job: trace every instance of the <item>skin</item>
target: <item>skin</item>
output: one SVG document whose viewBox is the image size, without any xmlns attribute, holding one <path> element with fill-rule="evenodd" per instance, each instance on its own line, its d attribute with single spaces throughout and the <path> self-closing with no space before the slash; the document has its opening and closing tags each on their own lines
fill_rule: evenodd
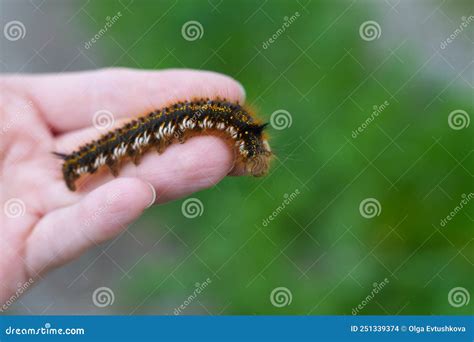
<svg viewBox="0 0 474 342">
<path fill-rule="evenodd" d="M 94 112 L 105 109 L 113 113 L 116 125 L 130 117 L 142 114 L 176 101 L 197 97 L 219 97 L 243 103 L 245 94 L 241 85 L 233 79 L 217 73 L 191 70 L 139 71 L 127 69 L 104 69 L 99 71 L 60 74 L 7 76 L 0 79 L 0 203 L 2 207 L 0 214 L 0 307 L 16 292 L 19 286 L 32 278 L 36 284 L 51 269 L 62 265 L 78 257 L 88 249 L 117 236 L 149 206 L 177 199 L 214 185 L 233 169 L 233 153 L 223 140 L 212 136 L 195 137 L 183 144 L 172 145 L 162 155 L 147 153 L 138 167 L 128 162 L 121 170 L 118 179 L 107 172 L 95 175 L 82 182 L 79 190 L 73 193 L 67 189 L 61 176 L 61 161 L 52 155 L 52 151 L 68 153 L 83 143 L 104 134 L 92 126 Z M 25 205 L 24 215 L 10 218 L 4 206 L 10 198 L 19 198 Z M 233 170 L 233 174 L 239 174 L 239 170 Z"/>
</svg>

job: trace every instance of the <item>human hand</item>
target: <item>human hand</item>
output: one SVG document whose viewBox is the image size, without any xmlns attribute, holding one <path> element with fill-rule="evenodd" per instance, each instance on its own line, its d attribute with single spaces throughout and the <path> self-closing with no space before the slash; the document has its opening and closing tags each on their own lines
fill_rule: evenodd
<svg viewBox="0 0 474 342">
<path fill-rule="evenodd" d="M 242 86 L 228 77 L 215 73 L 189 70 L 139 71 L 124 69 L 107 69 L 98 71 L 64 74 L 7 76 L 0 79 L 0 118 L 1 122 L 0 159 L 1 166 L 0 185 L 2 206 L 0 232 L 0 306 L 17 292 L 17 288 L 31 279 L 37 280 L 50 269 L 62 265 L 79 256 L 87 249 L 118 235 L 151 204 L 166 202 L 214 185 L 229 173 L 233 165 L 232 152 L 222 140 L 213 136 L 194 137 L 184 144 L 173 144 L 161 155 L 151 152 L 144 156 L 139 166 L 128 163 L 121 168 L 119 179 L 107 174 L 91 176 L 76 193 L 68 190 L 61 175 L 61 160 L 52 155 L 52 151 L 69 153 L 85 142 L 96 138 L 106 132 L 93 128 L 93 115 L 100 110 L 111 111 L 117 124 L 121 120 L 140 115 L 179 100 L 206 97 L 219 97 L 242 103 L 245 96 Z"/>
</svg>

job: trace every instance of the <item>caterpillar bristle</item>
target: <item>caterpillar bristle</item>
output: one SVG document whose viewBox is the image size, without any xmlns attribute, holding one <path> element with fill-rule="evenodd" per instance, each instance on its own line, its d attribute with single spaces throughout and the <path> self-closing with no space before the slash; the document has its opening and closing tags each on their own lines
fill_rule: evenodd
<svg viewBox="0 0 474 342">
<path fill-rule="evenodd" d="M 53 151 L 51 153 L 57 157 L 58 157 L 64 160 L 69 156 L 66 154 Z"/>
</svg>

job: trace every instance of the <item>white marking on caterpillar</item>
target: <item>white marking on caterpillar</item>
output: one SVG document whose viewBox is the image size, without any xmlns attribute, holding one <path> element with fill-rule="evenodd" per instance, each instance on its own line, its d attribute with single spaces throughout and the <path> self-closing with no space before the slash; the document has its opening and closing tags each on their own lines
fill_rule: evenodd
<svg viewBox="0 0 474 342">
<path fill-rule="evenodd" d="M 84 173 L 87 173 L 88 171 L 88 166 L 81 166 L 83 167 L 79 167 L 76 171 L 77 174 L 80 175 Z"/>
<path fill-rule="evenodd" d="M 187 129 L 193 129 L 196 125 L 196 123 L 192 120 L 188 119 L 190 118 L 185 118 L 179 126 L 182 131 L 185 131 Z"/>
<path fill-rule="evenodd" d="M 136 150 L 140 148 L 140 146 L 146 145 L 150 139 L 150 137 L 146 131 L 143 135 L 144 136 L 137 136 L 132 146 L 134 150 L 135 149 Z"/>
<path fill-rule="evenodd" d="M 122 144 L 114 149 L 113 154 L 116 160 L 117 159 L 121 157 L 121 156 L 125 155 L 127 148 L 127 147 L 123 142 Z"/>
<path fill-rule="evenodd" d="M 151 136 L 146 132 L 144 134 L 143 140 L 144 138 L 143 142 L 144 140 L 144 144 L 147 144 L 150 140 Z"/>
<path fill-rule="evenodd" d="M 212 128 L 214 124 L 211 119 L 210 121 L 208 118 L 209 117 L 206 117 L 203 122 L 204 129 L 205 128 Z"/>
<path fill-rule="evenodd" d="M 245 148 L 245 142 L 243 141 L 237 141 L 236 146 L 238 146 L 239 150 L 240 153 L 245 156 L 249 153 L 248 152 Z"/>
<path fill-rule="evenodd" d="M 170 121 L 166 127 L 163 132 L 164 132 L 164 135 L 172 135 L 172 134 L 174 131 L 174 127 Z"/>
<path fill-rule="evenodd" d="M 134 143 L 132 144 L 132 148 L 136 150 L 138 148 L 142 145 L 143 141 L 143 137 L 137 136 L 135 139 Z"/>
<path fill-rule="evenodd" d="M 158 140 L 162 139 L 164 136 L 164 127 L 165 123 L 161 124 L 158 130 L 159 131 L 155 133 L 155 135 L 157 139 Z"/>
<path fill-rule="evenodd" d="M 94 164 L 94 168 L 98 168 L 106 163 L 107 157 L 102 154 L 100 154 L 95 160 L 93 166 Z"/>
<path fill-rule="evenodd" d="M 227 128 L 226 131 L 229 132 L 232 138 L 236 138 L 237 136 L 237 132 L 234 128 L 234 127 L 231 126 Z"/>
</svg>

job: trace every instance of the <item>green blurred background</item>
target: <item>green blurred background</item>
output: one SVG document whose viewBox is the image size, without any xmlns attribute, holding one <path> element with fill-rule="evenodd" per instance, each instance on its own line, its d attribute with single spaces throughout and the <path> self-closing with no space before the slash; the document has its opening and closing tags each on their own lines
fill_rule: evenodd
<svg viewBox="0 0 474 342">
<path fill-rule="evenodd" d="M 182 310 L 182 314 L 349 314 L 371 294 L 375 283 L 387 284 L 358 310 L 358 314 L 473 314 L 473 301 L 456 308 L 448 299 L 449 291 L 460 286 L 463 297 L 472 295 L 474 287 L 473 203 L 469 203 L 443 226 L 441 222 L 473 189 L 473 124 L 463 123 L 461 129 L 450 128 L 448 114 L 458 109 L 466 112 L 461 119 L 471 119 L 473 111 L 473 21 L 444 48 L 440 44 L 474 13 L 471 1 L 400 1 L 180 1 L 107 1 L 83 3 L 77 19 L 89 38 L 98 32 L 109 18 L 120 11 L 122 17 L 88 50 L 77 41 L 78 48 L 91 62 L 91 67 L 122 66 L 147 69 L 188 68 L 212 70 L 232 76 L 244 85 L 249 102 L 267 122 L 275 111 L 284 110 L 290 114 L 291 125 L 283 129 L 270 128 L 271 145 L 276 155 L 270 175 L 264 178 L 228 178 L 211 189 L 192 195 L 203 203 L 202 215 L 192 219 L 182 215 L 182 200 L 150 209 L 129 230 L 143 238 L 140 244 L 132 241 L 113 252 L 127 259 L 126 275 L 88 285 L 83 297 L 90 302 L 90 292 L 101 284 L 114 289 L 116 301 L 110 312 L 122 314 L 172 314 L 208 277 L 212 282 Z M 369 219 L 360 214 L 359 205 L 366 198 L 375 198 L 380 204 L 378 215 Z M 196 20 L 202 27 L 202 37 L 190 42 L 182 37 L 182 26 Z M 282 286 L 292 299 L 281 307 L 271 304 L 271 292 Z M 299 195 L 267 225 L 262 221 L 279 208 L 287 195 L 299 190 Z M 375 21 L 376 39 L 361 37 L 360 28 L 366 21 Z M 374 120 L 354 138 L 352 133 L 370 117 Z M 283 32 L 277 33 L 292 16 L 296 18 Z M 386 106 L 375 118 L 374 106 Z M 275 33 L 278 37 L 269 46 L 263 46 Z"/>
</svg>

